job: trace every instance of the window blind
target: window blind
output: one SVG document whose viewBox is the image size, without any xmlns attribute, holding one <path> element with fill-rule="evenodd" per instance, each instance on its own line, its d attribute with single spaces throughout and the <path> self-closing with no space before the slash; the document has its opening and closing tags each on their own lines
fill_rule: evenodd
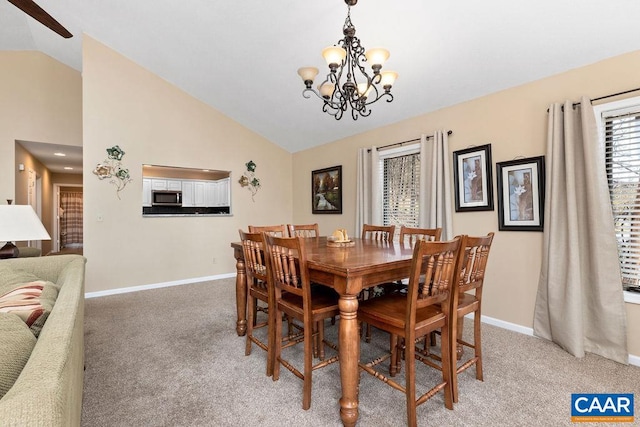
<svg viewBox="0 0 640 427">
<path fill-rule="evenodd" d="M 399 231 L 401 225 L 419 227 L 419 193 L 420 171 L 420 158 L 419 153 L 385 158 L 380 161 L 383 189 L 383 225 L 395 225 Z"/>
<path fill-rule="evenodd" d="M 623 279 L 623 288 L 628 289 L 640 288 L 640 105 L 635 110 L 604 116 L 605 162 L 618 246 L 618 251 Z"/>
</svg>

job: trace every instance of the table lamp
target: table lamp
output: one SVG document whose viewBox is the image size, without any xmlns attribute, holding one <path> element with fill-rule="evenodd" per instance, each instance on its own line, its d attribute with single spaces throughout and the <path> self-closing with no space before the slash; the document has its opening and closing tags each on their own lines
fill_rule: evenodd
<svg viewBox="0 0 640 427">
<path fill-rule="evenodd" d="M 30 205 L 0 205 L 0 241 L 4 241 L 8 242 L 0 249 L 0 259 L 10 258 L 18 256 L 18 249 L 12 242 L 18 241 L 37 240 L 50 240 L 51 238 L 36 213 Z"/>
</svg>

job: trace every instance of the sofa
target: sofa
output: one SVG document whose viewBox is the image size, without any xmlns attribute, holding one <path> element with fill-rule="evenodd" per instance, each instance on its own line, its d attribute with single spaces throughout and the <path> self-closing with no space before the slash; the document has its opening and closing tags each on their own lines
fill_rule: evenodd
<svg viewBox="0 0 640 427">
<path fill-rule="evenodd" d="M 80 426 L 81 417 L 84 371 L 84 284 L 86 259 L 78 254 L 0 260 L 0 344 L 0 402 L 0 426 Z"/>
</svg>

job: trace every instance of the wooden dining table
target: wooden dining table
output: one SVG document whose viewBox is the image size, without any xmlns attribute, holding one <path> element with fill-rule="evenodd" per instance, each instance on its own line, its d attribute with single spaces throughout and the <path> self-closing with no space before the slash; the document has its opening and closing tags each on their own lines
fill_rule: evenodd
<svg viewBox="0 0 640 427">
<path fill-rule="evenodd" d="M 372 240 L 353 239 L 354 245 L 350 247 L 328 247 L 326 237 L 304 239 L 307 253 L 309 276 L 311 281 L 333 288 L 340 295 L 339 306 L 340 311 L 339 332 L 339 357 L 342 394 L 340 401 L 340 416 L 344 426 L 354 426 L 358 418 L 358 393 L 359 379 L 360 337 L 357 319 L 358 295 L 361 290 L 383 283 L 396 281 L 409 276 L 413 250 L 411 246 L 393 242 L 384 242 Z M 234 251 L 237 272 L 236 287 L 237 321 L 236 329 L 239 336 L 245 335 L 246 329 L 246 302 L 247 296 L 246 277 L 241 242 L 234 242 L 230 244 Z"/>
</svg>

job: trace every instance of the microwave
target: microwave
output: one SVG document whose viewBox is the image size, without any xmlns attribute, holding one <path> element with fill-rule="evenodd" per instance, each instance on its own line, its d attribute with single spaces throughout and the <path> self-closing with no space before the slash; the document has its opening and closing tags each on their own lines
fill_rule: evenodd
<svg viewBox="0 0 640 427">
<path fill-rule="evenodd" d="M 152 190 L 152 206 L 182 206 L 182 191 L 162 190 Z"/>
</svg>

